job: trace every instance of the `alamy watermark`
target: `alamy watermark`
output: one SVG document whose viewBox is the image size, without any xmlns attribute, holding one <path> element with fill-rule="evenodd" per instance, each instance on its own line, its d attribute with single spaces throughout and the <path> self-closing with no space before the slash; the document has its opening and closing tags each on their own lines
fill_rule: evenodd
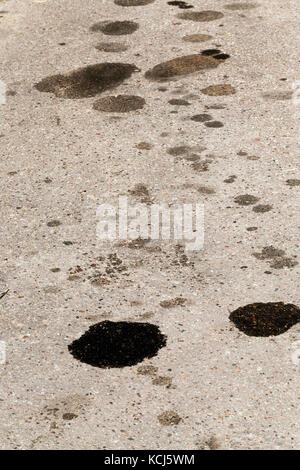
<svg viewBox="0 0 300 470">
<path fill-rule="evenodd" d="M 203 247 L 204 241 L 204 208 L 203 204 L 196 203 L 185 204 L 173 206 L 153 204 L 149 205 L 145 204 L 129 205 L 127 196 L 120 196 L 117 206 L 110 204 L 102 204 L 98 206 L 96 214 L 99 219 L 96 232 L 99 239 L 111 241 L 114 240 L 131 240 L 142 239 L 183 241 L 187 250 L 199 250 Z"/>
<path fill-rule="evenodd" d="M 0 341 L 0 366 L 2 363 L 2 365 L 6 363 L 6 345 L 5 341 Z"/>
<path fill-rule="evenodd" d="M 5 83 L 1 80 L 0 81 L 0 105 L 2 104 L 6 104 L 6 88 L 7 88 Z"/>
<path fill-rule="evenodd" d="M 294 82 L 293 81 L 292 87 L 293 91 L 291 100 L 293 105 L 296 107 L 300 105 L 300 81 L 298 80 Z M 299 118 L 299 111 L 297 108 L 297 118 Z M 298 137 L 298 142 L 300 145 L 300 134 Z"/>
</svg>

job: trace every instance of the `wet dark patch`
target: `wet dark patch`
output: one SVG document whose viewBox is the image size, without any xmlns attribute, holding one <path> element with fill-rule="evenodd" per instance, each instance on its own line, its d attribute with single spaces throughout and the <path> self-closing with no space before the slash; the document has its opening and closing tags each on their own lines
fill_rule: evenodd
<svg viewBox="0 0 300 470">
<path fill-rule="evenodd" d="M 73 72 L 63 75 L 60 74 L 47 77 L 36 84 L 35 87 L 38 91 L 43 92 L 53 93 L 58 97 L 66 99 L 75 99 L 92 97 L 108 89 L 114 88 L 121 84 L 126 79 L 130 77 L 137 69 L 133 64 L 119 63 L 103 63 L 92 65 L 76 70 Z"/>
<path fill-rule="evenodd" d="M 253 227 L 248 227 L 246 230 L 250 232 L 255 231 L 257 231 L 258 227 L 252 226 Z"/>
<path fill-rule="evenodd" d="M 190 20 L 196 22 L 207 22 L 216 20 L 224 17 L 224 14 L 220 12 L 208 10 L 206 11 L 194 12 L 185 12 L 178 15 L 178 18 L 186 20 Z"/>
<path fill-rule="evenodd" d="M 128 49 L 128 45 L 121 43 L 109 43 L 104 42 L 97 44 L 95 47 L 97 50 L 105 52 L 123 52 L 127 50 Z"/>
<path fill-rule="evenodd" d="M 170 309 L 175 307 L 184 305 L 187 301 L 187 299 L 186 298 L 178 297 L 177 298 L 166 300 L 160 302 L 160 306 L 166 309 Z"/>
<path fill-rule="evenodd" d="M 142 97 L 131 95 L 119 95 L 117 96 L 107 96 L 96 101 L 93 105 L 93 109 L 104 112 L 115 112 L 122 113 L 139 110 L 143 108 L 146 102 Z"/>
<path fill-rule="evenodd" d="M 203 124 L 207 127 L 212 128 L 220 128 L 224 126 L 224 124 L 222 122 L 218 121 L 208 121 L 210 122 L 206 122 Z"/>
<path fill-rule="evenodd" d="M 162 413 L 158 416 L 158 420 L 161 425 L 167 426 L 174 425 L 178 425 L 182 419 L 177 413 L 171 410 L 169 410 Z"/>
<path fill-rule="evenodd" d="M 226 183 L 232 183 L 236 180 L 237 176 L 235 175 L 231 175 L 223 181 Z"/>
<path fill-rule="evenodd" d="M 222 84 L 218 85 L 215 85 L 209 86 L 201 90 L 202 93 L 207 95 L 210 96 L 225 96 L 235 94 L 236 92 L 235 88 L 228 84 Z"/>
<path fill-rule="evenodd" d="M 106 35 L 126 35 L 133 34 L 139 27 L 138 23 L 132 21 L 128 21 L 116 21 L 115 22 L 105 21 L 94 24 L 90 29 L 90 31 L 95 32 L 101 32 Z"/>
<path fill-rule="evenodd" d="M 291 187 L 300 186 L 300 180 L 298 179 L 288 179 L 286 182 L 287 185 Z"/>
<path fill-rule="evenodd" d="M 146 72 L 145 77 L 149 79 L 156 80 L 166 79 L 182 75 L 186 75 L 200 70 L 216 68 L 219 64 L 219 62 L 213 58 L 208 56 L 203 56 L 200 54 L 194 54 L 180 57 L 162 63 L 157 65 L 153 68 Z"/>
<path fill-rule="evenodd" d="M 285 256 L 285 251 L 281 249 L 274 248 L 273 246 L 268 246 L 263 248 L 261 252 L 253 253 L 253 256 L 260 260 L 265 260 L 269 262 L 271 268 L 278 269 L 288 268 L 292 268 L 299 264 L 295 259 Z"/>
<path fill-rule="evenodd" d="M 211 115 L 207 114 L 199 114 L 191 117 L 191 120 L 197 122 L 204 122 L 213 120 L 213 117 Z"/>
<path fill-rule="evenodd" d="M 269 212 L 273 207 L 272 205 L 264 204 L 260 204 L 255 206 L 254 206 L 252 210 L 257 213 L 262 213 Z"/>
<path fill-rule="evenodd" d="M 168 101 L 169 104 L 177 106 L 188 106 L 191 104 L 187 101 L 182 99 L 172 99 Z"/>
<path fill-rule="evenodd" d="M 190 147 L 189 146 L 179 145 L 181 146 L 177 146 L 169 148 L 167 152 L 171 155 L 174 156 L 180 156 L 186 154 L 190 149 Z"/>
<path fill-rule="evenodd" d="M 149 323 L 119 322 L 104 321 L 94 325 L 78 339 L 72 342 L 68 347 L 71 354 L 80 361 L 96 367 L 107 368 L 133 366 L 147 358 L 155 357 L 159 350 L 166 345 L 166 337 L 162 334 L 157 326 Z"/>
<path fill-rule="evenodd" d="M 256 303 L 247 305 L 239 308 L 230 314 L 230 319 L 240 331 L 244 332 L 247 336 L 256 336 L 263 337 L 280 335 L 290 329 L 294 325 L 300 322 L 300 310 L 297 306 L 290 304 L 285 304 L 281 301 L 276 303 Z"/>
<path fill-rule="evenodd" d="M 222 53 L 219 49 L 208 49 L 201 51 L 201 53 L 204 56 L 208 56 L 212 57 L 217 60 L 225 60 L 230 57 L 230 56 L 231 55 Z"/>
<path fill-rule="evenodd" d="M 188 4 L 184 1 L 181 1 L 176 0 L 172 1 L 167 1 L 168 5 L 174 6 L 178 6 L 181 9 L 189 9 L 194 8 L 193 6 Z"/>
<path fill-rule="evenodd" d="M 232 3 L 224 6 L 224 8 L 235 11 L 240 10 L 247 10 L 255 8 L 257 8 L 258 5 L 254 3 Z"/>
<path fill-rule="evenodd" d="M 132 7 L 141 6 L 147 5 L 154 2 L 156 0 L 114 0 L 114 3 L 119 6 L 127 7 L 134 6 Z"/>
<path fill-rule="evenodd" d="M 245 195 L 241 195 L 237 196 L 234 198 L 234 202 L 242 206 L 245 206 L 252 205 L 259 201 L 259 197 L 258 199 L 257 197 L 252 195 L 247 194 Z"/>
<path fill-rule="evenodd" d="M 205 34 L 200 34 L 200 33 L 198 34 L 187 35 L 182 38 L 182 39 L 187 42 L 191 42 L 195 43 L 200 42 L 205 42 L 210 40 L 213 39 L 213 36 Z"/>
</svg>

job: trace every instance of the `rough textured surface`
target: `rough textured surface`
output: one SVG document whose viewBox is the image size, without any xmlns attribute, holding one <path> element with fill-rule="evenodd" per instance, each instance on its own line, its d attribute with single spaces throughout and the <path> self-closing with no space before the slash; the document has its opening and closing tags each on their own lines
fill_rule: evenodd
<svg viewBox="0 0 300 470">
<path fill-rule="evenodd" d="M 299 449 L 299 366 L 292 360 L 299 337 L 299 323 L 278 336 L 258 337 L 245 335 L 229 319 L 230 313 L 248 304 L 282 302 L 299 306 L 299 232 L 300 180 L 299 161 L 300 109 L 292 100 L 293 83 L 299 79 L 299 0 L 258 0 L 256 9 L 225 9 L 233 0 L 203 0 L 191 3 L 195 9 L 183 10 L 158 0 L 147 5 L 128 8 L 100 0 L 50 0 L 46 1 L 10 0 L 1 2 L 0 35 L 1 79 L 7 86 L 6 104 L 0 104 L 1 192 L 0 341 L 6 341 L 6 364 L 0 364 L 0 445 L 2 449 Z M 163 204 L 203 203 L 205 208 L 205 243 L 202 251 L 186 251 L 178 242 L 142 240 L 105 243 L 96 238 L 97 208 L 100 203 L 117 204 L 119 195 L 128 195 L 130 203 Z M 131 367 L 102 369 L 77 361 L 68 351 L 68 345 L 85 333 L 90 326 L 107 320 L 156 324 L 169 340 L 156 356 Z M 70 99 L 39 91 L 33 85 L 53 76 L 65 75 L 92 65 L 105 63 L 135 64 L 138 69 L 112 90 L 106 89 L 98 96 Z M 218 67 L 203 69 L 162 82 L 145 79 L 144 74 L 157 65 L 181 57 L 200 54 L 205 49 L 217 49 L 231 56 L 224 62 L 218 60 Z M 100 113 L 92 108 L 95 100 L 111 95 L 141 95 L 148 104 L 137 112 L 113 114 Z M 129 21 L 140 25 L 132 34 L 117 37 L 90 31 L 92 24 L 104 22 Z M 209 23 L 178 19 L 179 12 L 218 11 L 225 15 Z M 119 54 L 95 49 L 100 42 L 116 42 L 122 39 L 129 48 Z M 236 94 L 207 96 L 200 90 L 220 84 L 232 85 Z M 224 127 L 211 128 L 190 119 L 194 115 L 209 114 Z M 213 37 L 202 45 L 181 39 L 196 33 Z M 235 202 L 236 196 L 254 195 L 260 201 L 244 206 Z M 260 214 L 252 210 L 257 205 L 272 205 L 272 210 Z M 171 106 L 171 99 L 187 100 L 190 106 Z M 163 376 L 172 379 L 170 386 L 158 384 Z"/>
</svg>

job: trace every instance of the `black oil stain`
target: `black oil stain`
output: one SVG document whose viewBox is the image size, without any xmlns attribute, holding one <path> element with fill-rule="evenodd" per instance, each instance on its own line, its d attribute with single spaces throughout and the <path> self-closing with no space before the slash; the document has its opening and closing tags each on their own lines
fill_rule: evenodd
<svg viewBox="0 0 300 470">
<path fill-rule="evenodd" d="M 108 89 L 115 88 L 132 75 L 132 73 L 138 70 L 135 65 L 124 63 L 103 63 L 99 64 L 91 65 L 78 69 L 70 73 L 64 75 L 60 74 L 47 77 L 43 79 L 34 86 L 40 92 L 54 93 L 56 97 L 67 99 L 76 99 L 92 97 Z"/>
<path fill-rule="evenodd" d="M 265 260 L 269 262 L 271 268 L 278 269 L 288 268 L 292 268 L 299 264 L 295 259 L 285 256 L 285 251 L 281 249 L 278 249 L 272 246 L 265 246 L 261 252 L 253 253 L 253 256 L 260 260 Z M 293 257 L 296 258 L 296 256 Z"/>
<path fill-rule="evenodd" d="M 222 122 L 218 121 L 207 121 L 209 122 L 205 122 L 204 125 L 209 128 L 220 128 L 224 126 L 224 124 Z"/>
<path fill-rule="evenodd" d="M 243 195 L 236 196 L 234 199 L 234 202 L 242 206 L 245 206 L 252 205 L 259 201 L 259 200 L 260 199 L 255 196 L 247 194 Z"/>
<path fill-rule="evenodd" d="M 189 9 L 194 8 L 193 6 L 188 4 L 184 1 L 181 1 L 176 0 L 172 1 L 167 1 L 168 5 L 174 6 L 178 6 L 181 9 Z"/>
<path fill-rule="evenodd" d="M 224 17 L 224 14 L 220 12 L 208 10 L 207 11 L 193 12 L 185 12 L 177 15 L 179 19 L 190 20 L 196 22 L 207 22 L 216 20 Z"/>
<path fill-rule="evenodd" d="M 96 101 L 93 105 L 93 109 L 104 112 L 114 112 L 123 113 L 138 110 L 143 108 L 146 102 L 145 102 L 144 98 L 138 96 L 132 95 L 119 95 L 117 96 L 107 96 Z"/>
<path fill-rule="evenodd" d="M 215 68 L 219 65 L 219 61 L 211 57 L 207 56 L 203 56 L 200 54 L 194 54 L 190 55 L 179 57 L 159 64 L 150 70 L 146 72 L 145 77 L 149 79 L 156 80 L 168 79 L 174 77 L 182 75 L 186 75 L 194 72 L 206 69 L 211 69 Z"/>
<path fill-rule="evenodd" d="M 176 106 L 189 106 L 190 104 L 189 102 L 183 99 L 172 99 L 167 102 L 170 104 Z"/>
<path fill-rule="evenodd" d="M 58 220 L 52 220 L 48 222 L 47 225 L 49 227 L 56 227 L 61 225 L 61 222 Z"/>
<path fill-rule="evenodd" d="M 106 21 L 100 22 L 93 25 L 90 29 L 90 31 L 95 32 L 101 32 L 106 35 L 126 35 L 133 34 L 139 27 L 138 23 L 132 21 L 128 21 L 115 21 L 114 22 Z"/>
<path fill-rule="evenodd" d="M 255 206 L 254 206 L 252 210 L 257 213 L 264 213 L 268 212 L 272 210 L 273 206 L 268 204 L 260 204 Z"/>
<path fill-rule="evenodd" d="M 162 413 L 158 416 L 158 420 L 161 425 L 165 426 L 178 425 L 182 420 L 182 418 L 176 412 L 172 410 L 169 410 Z"/>
<path fill-rule="evenodd" d="M 104 321 L 91 326 L 80 338 L 72 342 L 68 347 L 71 354 L 79 361 L 96 367 L 105 368 L 117 368 L 136 365 L 144 359 L 156 356 L 159 350 L 166 345 L 166 336 L 162 334 L 157 326 L 149 323 L 119 322 Z"/>
<path fill-rule="evenodd" d="M 236 180 L 237 176 L 235 175 L 231 175 L 223 181 L 226 183 L 232 183 Z"/>
<path fill-rule="evenodd" d="M 300 309 L 296 306 L 292 304 L 285 304 L 281 301 L 276 303 L 253 303 L 239 308 L 231 313 L 229 317 L 238 329 L 249 336 L 263 337 L 280 335 L 290 329 L 294 325 L 300 322 Z"/>
<path fill-rule="evenodd" d="M 286 182 L 287 185 L 291 187 L 300 186 L 300 180 L 298 179 L 288 179 Z"/>
<path fill-rule="evenodd" d="M 147 142 L 141 142 L 136 145 L 136 147 L 137 149 L 142 150 L 150 150 L 154 147 L 153 146 L 151 143 Z"/>
<path fill-rule="evenodd" d="M 217 55 L 217 54 L 221 53 L 221 50 L 217 49 L 206 49 L 201 52 L 202 55 L 211 56 Z"/>
<path fill-rule="evenodd" d="M 201 122 L 201 123 L 213 120 L 213 117 L 211 115 L 207 114 L 199 114 L 191 117 L 191 120 L 197 122 Z"/>
<path fill-rule="evenodd" d="M 104 42 L 97 44 L 95 47 L 97 50 L 105 52 L 112 52 L 117 53 L 126 51 L 128 49 L 128 45 L 121 43 L 113 42 L 111 43 Z"/>
</svg>

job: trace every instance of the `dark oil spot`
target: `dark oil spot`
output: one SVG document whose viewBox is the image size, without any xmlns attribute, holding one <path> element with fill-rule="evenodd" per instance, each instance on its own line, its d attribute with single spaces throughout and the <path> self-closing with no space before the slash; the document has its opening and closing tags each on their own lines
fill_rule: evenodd
<svg viewBox="0 0 300 470">
<path fill-rule="evenodd" d="M 207 114 L 199 114 L 191 117 L 191 120 L 197 122 L 203 122 L 210 121 L 214 118 L 211 115 Z"/>
<path fill-rule="evenodd" d="M 104 321 L 91 326 L 80 338 L 72 342 L 68 347 L 71 354 L 80 361 L 96 367 L 105 368 L 121 367 L 132 366 L 148 358 L 155 356 L 162 347 L 166 346 L 166 337 L 162 334 L 157 326 L 149 323 L 119 322 Z"/>
<path fill-rule="evenodd" d="M 127 50 L 128 49 L 128 45 L 121 43 L 109 43 L 104 42 L 97 44 L 95 47 L 97 50 L 105 52 L 123 52 Z"/>
<path fill-rule="evenodd" d="M 208 56 L 213 56 L 217 54 L 221 53 L 221 51 L 217 49 L 206 49 L 208 50 L 204 50 L 200 53 L 203 55 Z"/>
<path fill-rule="evenodd" d="M 64 413 L 62 416 L 63 419 L 66 420 L 72 420 L 78 417 L 79 416 L 73 413 Z"/>
<path fill-rule="evenodd" d="M 126 79 L 130 77 L 133 72 L 137 70 L 133 64 L 119 63 L 100 63 L 102 64 L 91 65 L 63 75 L 59 74 L 45 78 L 35 85 L 36 90 L 43 92 L 54 93 L 56 97 L 67 99 L 75 99 L 92 97 L 104 91 L 118 86 Z"/>
<path fill-rule="evenodd" d="M 51 268 L 50 271 L 54 273 L 60 272 L 62 270 L 59 268 Z"/>
<path fill-rule="evenodd" d="M 136 145 L 137 150 L 138 149 L 143 150 L 149 150 L 154 147 L 153 146 L 153 145 L 147 142 L 141 142 Z"/>
<path fill-rule="evenodd" d="M 145 73 L 145 77 L 149 79 L 156 80 L 172 78 L 172 77 L 189 74 L 200 70 L 216 68 L 220 62 L 211 57 L 206 57 L 199 54 L 190 55 L 179 57 L 162 63 L 157 65 L 153 68 Z"/>
<path fill-rule="evenodd" d="M 180 156 L 186 154 L 190 149 L 190 147 L 188 146 L 180 145 L 182 146 L 177 146 L 169 148 L 167 152 L 171 155 L 174 156 Z"/>
<path fill-rule="evenodd" d="M 158 368 L 154 366 L 150 365 L 144 365 L 146 366 L 142 366 L 138 367 L 137 372 L 138 374 L 148 376 L 152 376 L 156 374 L 158 370 Z"/>
<path fill-rule="evenodd" d="M 265 204 L 261 204 L 254 206 L 252 210 L 257 213 L 264 213 L 269 211 L 272 210 L 273 206 L 271 205 Z"/>
<path fill-rule="evenodd" d="M 252 9 L 257 7 L 258 6 L 254 3 L 231 3 L 233 4 L 228 4 L 224 6 L 224 8 L 235 11 L 240 10 L 247 10 Z"/>
<path fill-rule="evenodd" d="M 181 1 L 175 0 L 174 1 L 170 1 L 166 2 L 169 3 L 167 4 L 173 6 L 177 6 L 181 9 L 186 9 L 195 8 L 191 5 L 188 5 L 185 1 Z"/>
<path fill-rule="evenodd" d="M 255 231 L 259 228 L 253 226 L 252 227 L 248 227 L 246 230 L 250 232 Z"/>
<path fill-rule="evenodd" d="M 187 101 L 182 99 L 172 99 L 168 101 L 169 104 L 179 106 L 188 106 L 191 104 Z"/>
<path fill-rule="evenodd" d="M 199 34 L 201 33 L 197 34 L 187 35 L 183 37 L 183 40 L 187 42 L 205 42 L 210 40 L 213 39 L 213 36 L 205 34 Z"/>
<path fill-rule="evenodd" d="M 158 420 L 161 425 L 167 426 L 174 425 L 178 425 L 182 419 L 177 413 L 171 410 L 169 410 L 162 413 L 158 416 Z"/>
<path fill-rule="evenodd" d="M 160 306 L 166 309 L 169 309 L 177 306 L 181 306 L 185 304 L 187 301 L 187 299 L 186 298 L 178 297 L 173 299 L 162 301 L 160 302 Z"/>
<path fill-rule="evenodd" d="M 285 250 L 277 249 L 272 246 L 268 246 L 264 247 L 260 253 L 253 253 L 253 256 L 260 260 L 265 260 L 269 261 L 270 267 L 275 269 L 292 268 L 299 264 L 295 259 L 285 256 Z"/>
<path fill-rule="evenodd" d="M 237 175 L 232 175 L 230 176 L 223 181 L 226 183 L 233 183 L 237 177 L 235 176 Z"/>
<path fill-rule="evenodd" d="M 298 179 L 288 179 L 286 182 L 287 185 L 291 187 L 300 186 L 300 180 Z"/>
<path fill-rule="evenodd" d="M 48 222 L 47 225 L 49 227 L 56 227 L 61 225 L 61 222 L 57 220 L 52 220 Z"/>
<path fill-rule="evenodd" d="M 241 151 L 237 152 L 237 155 L 240 156 L 246 156 L 247 154 L 247 152 L 240 150 Z"/>
<path fill-rule="evenodd" d="M 202 93 L 207 95 L 210 96 L 225 96 L 233 94 L 237 93 L 236 92 L 235 88 L 228 84 L 221 84 L 219 85 L 215 85 L 209 86 L 201 90 Z"/>
<path fill-rule="evenodd" d="M 247 195 L 243 195 L 237 196 L 234 198 L 234 202 L 242 206 L 245 206 L 252 205 L 259 201 L 259 198 L 255 197 L 256 196 L 245 194 Z"/>
<path fill-rule="evenodd" d="M 69 246 L 73 245 L 73 242 L 71 241 L 63 241 L 63 244 L 67 246 Z"/>
<path fill-rule="evenodd" d="M 114 2 L 115 4 L 120 6 L 127 7 L 134 6 L 132 7 L 141 6 L 147 5 L 154 2 L 156 0 L 114 0 Z"/>
<path fill-rule="evenodd" d="M 230 56 L 229 54 L 221 53 L 219 54 L 217 54 L 213 56 L 216 60 L 225 60 L 231 57 Z"/>
<path fill-rule="evenodd" d="M 137 110 L 143 108 L 145 104 L 145 100 L 141 97 L 132 95 L 120 95 L 116 96 L 107 96 L 96 101 L 93 105 L 93 109 L 104 112 L 118 112 L 123 113 Z"/>
<path fill-rule="evenodd" d="M 90 29 L 90 31 L 95 32 L 101 32 L 106 35 L 126 35 L 134 33 L 139 28 L 138 24 L 132 21 L 128 21 L 124 20 L 126 21 L 114 21 L 116 22 L 105 21 L 94 24 Z"/>
<path fill-rule="evenodd" d="M 172 378 L 167 376 L 157 376 L 159 377 L 155 377 L 152 381 L 153 386 L 154 385 L 170 387 L 172 383 Z"/>
<path fill-rule="evenodd" d="M 224 14 L 220 12 L 208 10 L 207 11 L 193 12 L 185 12 L 178 15 L 178 18 L 186 20 L 189 20 L 197 22 L 207 22 L 216 20 L 224 17 Z"/>
<path fill-rule="evenodd" d="M 240 331 L 244 332 L 247 336 L 256 336 L 263 337 L 280 335 L 290 329 L 294 325 L 300 322 L 300 310 L 297 306 L 290 304 L 285 304 L 281 301 L 276 303 L 256 303 L 247 305 L 239 308 L 230 314 L 230 319 Z"/>
<path fill-rule="evenodd" d="M 203 124 L 207 127 L 212 128 L 220 128 L 224 126 L 224 124 L 222 122 L 218 121 L 208 121 L 210 122 L 206 122 Z"/>
</svg>

